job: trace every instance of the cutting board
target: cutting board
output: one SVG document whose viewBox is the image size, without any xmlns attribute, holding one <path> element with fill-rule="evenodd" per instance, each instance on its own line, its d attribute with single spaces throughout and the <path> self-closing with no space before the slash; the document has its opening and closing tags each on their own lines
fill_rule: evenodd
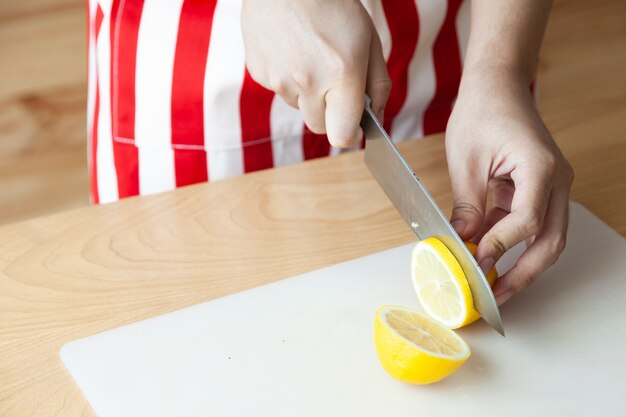
<svg viewBox="0 0 626 417">
<path fill-rule="evenodd" d="M 579 204 L 572 204 L 568 245 L 559 262 L 529 289 L 501 308 L 507 336 L 503 338 L 481 321 L 458 332 L 472 348 L 472 358 L 456 373 L 440 383 L 426 386 L 407 385 L 390 378 L 378 364 L 372 341 L 373 320 L 376 309 L 382 304 L 397 304 L 419 308 L 410 280 L 409 255 L 413 245 L 403 246 L 218 299 L 68 343 L 61 350 L 62 359 L 99 417 L 220 416 L 290 417 L 353 416 L 371 417 L 438 416 L 560 416 L 625 415 L 626 399 L 626 241 Z M 522 248 L 517 246 L 497 266 L 504 271 L 514 263 Z"/>
</svg>

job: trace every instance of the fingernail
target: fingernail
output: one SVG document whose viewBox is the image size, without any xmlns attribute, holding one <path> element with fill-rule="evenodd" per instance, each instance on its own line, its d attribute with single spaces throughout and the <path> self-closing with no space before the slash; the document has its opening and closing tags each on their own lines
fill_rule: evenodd
<svg viewBox="0 0 626 417">
<path fill-rule="evenodd" d="M 465 227 L 466 223 L 466 222 L 460 219 L 458 219 L 451 222 L 451 224 L 452 226 L 459 235 L 461 235 Z"/>
<path fill-rule="evenodd" d="M 496 301 L 498 305 L 499 306 L 503 305 L 508 299 L 510 299 L 513 294 L 513 292 L 509 290 L 510 291 L 506 291 L 496 297 Z"/>
<path fill-rule="evenodd" d="M 379 122 L 382 123 L 384 122 L 384 108 L 376 113 L 376 116 Z"/>
<path fill-rule="evenodd" d="M 483 260 L 482 260 L 479 265 L 481 269 L 485 275 L 493 268 L 494 264 L 495 263 L 493 258 L 487 258 Z"/>
</svg>

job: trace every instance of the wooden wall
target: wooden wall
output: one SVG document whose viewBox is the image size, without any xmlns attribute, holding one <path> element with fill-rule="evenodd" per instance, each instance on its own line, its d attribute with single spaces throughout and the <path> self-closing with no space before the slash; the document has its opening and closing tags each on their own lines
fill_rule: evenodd
<svg viewBox="0 0 626 417">
<path fill-rule="evenodd" d="M 0 224 L 88 204 L 86 168 L 86 133 L 85 118 L 86 96 L 86 35 L 85 0 L 22 0 L 0 2 Z"/>
</svg>

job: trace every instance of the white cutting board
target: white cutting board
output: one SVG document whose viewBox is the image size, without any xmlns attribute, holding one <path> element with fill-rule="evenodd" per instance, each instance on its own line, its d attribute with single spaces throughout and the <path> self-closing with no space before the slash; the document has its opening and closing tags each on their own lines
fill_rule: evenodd
<svg viewBox="0 0 626 417">
<path fill-rule="evenodd" d="M 409 274 L 410 244 L 208 302 L 69 343 L 62 348 L 60 356 L 99 417 L 217 416 L 221 417 L 430 416 L 610 416 L 625 415 L 626 404 L 626 241 L 580 205 L 572 204 L 568 246 L 560 261 L 530 288 L 507 303 L 502 310 L 506 339 L 480 322 L 458 332 L 470 345 L 473 355 L 459 371 L 442 382 L 427 386 L 408 385 L 391 379 L 379 366 L 372 341 L 373 314 L 380 305 L 393 304 L 418 307 Z M 507 270 L 521 247 L 501 261 L 499 267 Z"/>
</svg>

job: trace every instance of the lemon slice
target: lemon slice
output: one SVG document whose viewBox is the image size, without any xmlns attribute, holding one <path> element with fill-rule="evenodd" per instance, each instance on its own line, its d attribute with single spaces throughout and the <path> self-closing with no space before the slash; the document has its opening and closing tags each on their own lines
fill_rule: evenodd
<svg viewBox="0 0 626 417">
<path fill-rule="evenodd" d="M 394 378 L 408 383 L 419 384 L 427 384 L 441 380 L 454 372 L 463 365 L 470 355 L 470 350 L 466 342 L 451 330 L 423 314 L 408 308 L 397 306 L 384 306 L 379 308 L 376 314 L 374 325 L 374 341 L 379 360 L 384 369 Z"/>
<path fill-rule="evenodd" d="M 411 265 L 412 278 L 415 290 L 420 303 L 426 313 L 446 326 L 453 329 L 460 328 L 477 320 L 480 316 L 474 308 L 472 295 L 465 275 L 459 263 L 446 246 L 436 238 L 428 238 L 418 243 L 412 252 Z M 497 278 L 497 273 L 494 268 L 487 276 L 491 286 Z M 475 253 L 476 247 L 472 242 L 465 242 L 471 253 Z"/>
<path fill-rule="evenodd" d="M 457 260 L 443 243 L 435 238 L 429 238 L 417 243 L 412 253 L 411 264 L 412 277 L 415 290 L 420 303 L 427 314 L 450 328 L 458 328 L 464 325 L 473 308 L 473 301 L 470 289 L 463 271 Z"/>
</svg>

